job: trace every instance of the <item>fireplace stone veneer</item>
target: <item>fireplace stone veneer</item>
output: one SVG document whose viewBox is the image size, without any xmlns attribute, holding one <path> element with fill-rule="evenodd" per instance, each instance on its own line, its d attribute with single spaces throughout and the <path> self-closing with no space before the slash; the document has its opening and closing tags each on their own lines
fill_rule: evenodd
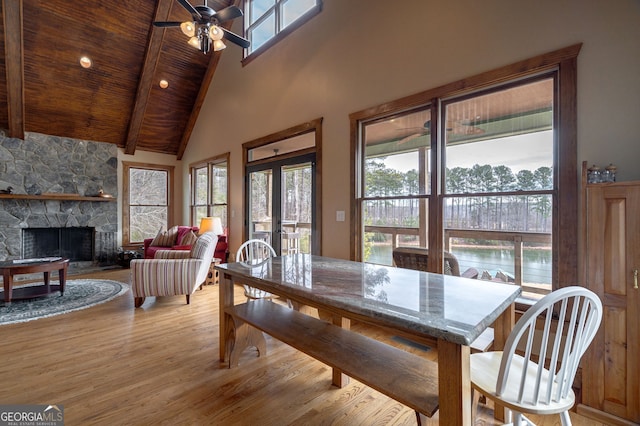
<svg viewBox="0 0 640 426">
<path fill-rule="evenodd" d="M 73 194 L 83 196 L 96 196 L 100 189 L 117 198 L 117 147 L 113 144 L 71 139 L 32 133 L 27 133 L 24 140 L 0 136 L 0 189 L 12 188 L 12 194 Z M 43 199 L 22 199 L 0 198 L 0 260 L 22 259 L 22 231 L 26 228 L 58 228 L 89 227 L 95 229 L 93 262 L 99 264 L 115 264 L 117 260 L 117 202 L 82 200 L 65 200 L 47 199 L 43 195 Z"/>
</svg>

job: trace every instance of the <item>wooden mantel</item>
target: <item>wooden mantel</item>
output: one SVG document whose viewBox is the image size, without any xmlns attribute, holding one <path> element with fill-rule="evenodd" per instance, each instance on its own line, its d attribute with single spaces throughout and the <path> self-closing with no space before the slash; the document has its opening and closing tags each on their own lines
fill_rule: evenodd
<svg viewBox="0 0 640 426">
<path fill-rule="evenodd" d="M 36 195 L 22 194 L 0 194 L 0 199 L 14 199 L 37 200 L 49 200 L 72 201 L 86 201 L 109 202 L 114 202 L 118 199 L 114 197 L 88 196 L 82 196 L 78 194 L 50 193 L 45 194 Z"/>
</svg>

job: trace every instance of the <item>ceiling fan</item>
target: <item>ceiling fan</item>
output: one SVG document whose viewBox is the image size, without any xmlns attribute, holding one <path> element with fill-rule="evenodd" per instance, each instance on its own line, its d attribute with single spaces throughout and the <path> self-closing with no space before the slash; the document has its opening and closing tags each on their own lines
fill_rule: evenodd
<svg viewBox="0 0 640 426">
<path fill-rule="evenodd" d="M 169 21 L 153 22 L 154 26 L 163 28 L 168 27 L 180 27 L 183 33 L 189 37 L 189 44 L 206 54 L 210 51 L 212 46 L 215 52 L 227 48 L 221 38 L 244 48 L 249 47 L 250 41 L 218 25 L 241 16 L 243 16 L 243 11 L 236 6 L 230 6 L 219 11 L 216 11 L 206 5 L 197 6 L 193 6 L 186 0 L 177 0 L 191 15 L 193 20 L 183 22 Z"/>
<path fill-rule="evenodd" d="M 483 129 L 475 126 L 478 120 L 464 119 L 458 120 L 447 120 L 446 125 L 446 131 L 454 135 L 476 135 L 486 133 Z M 401 133 L 400 138 L 397 142 L 400 145 L 408 142 L 416 138 L 429 134 L 431 125 L 430 121 L 425 122 L 423 127 L 415 127 L 396 130 Z"/>
</svg>

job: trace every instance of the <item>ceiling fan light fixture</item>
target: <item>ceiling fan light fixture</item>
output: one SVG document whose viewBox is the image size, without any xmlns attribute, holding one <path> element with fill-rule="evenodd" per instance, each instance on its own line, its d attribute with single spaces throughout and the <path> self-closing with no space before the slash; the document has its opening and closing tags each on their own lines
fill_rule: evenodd
<svg viewBox="0 0 640 426">
<path fill-rule="evenodd" d="M 195 35 L 195 27 L 194 23 L 189 21 L 185 21 L 180 24 L 180 27 L 182 31 L 186 36 L 190 37 L 194 37 Z"/>
<path fill-rule="evenodd" d="M 201 43 L 199 38 L 195 36 L 192 36 L 187 43 L 197 49 L 201 49 Z"/>
<path fill-rule="evenodd" d="M 212 41 L 217 41 L 222 39 L 224 34 L 223 29 L 215 25 L 214 25 L 210 27 L 209 35 Z M 214 45 L 215 47 L 215 42 Z"/>
<path fill-rule="evenodd" d="M 218 51 L 222 50 L 226 48 L 226 46 L 222 40 L 213 40 L 213 49 L 214 51 Z"/>
<path fill-rule="evenodd" d="M 175 27 L 180 27 L 182 32 L 189 38 L 188 43 L 195 48 L 206 54 L 212 49 L 216 52 L 226 48 L 225 43 L 221 40 L 224 38 L 228 41 L 241 47 L 246 48 L 250 46 L 250 41 L 218 25 L 237 18 L 243 16 L 243 12 L 238 6 L 232 5 L 217 11 L 208 6 L 206 0 L 204 5 L 195 7 L 187 0 L 178 0 L 181 6 L 191 14 L 193 20 L 184 22 L 176 21 L 161 21 L 153 22 L 154 27 L 162 28 Z"/>
</svg>

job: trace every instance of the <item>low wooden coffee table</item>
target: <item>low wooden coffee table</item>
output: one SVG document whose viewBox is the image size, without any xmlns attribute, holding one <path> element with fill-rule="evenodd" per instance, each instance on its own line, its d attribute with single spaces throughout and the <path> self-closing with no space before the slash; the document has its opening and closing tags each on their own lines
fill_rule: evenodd
<svg viewBox="0 0 640 426">
<path fill-rule="evenodd" d="M 4 302 L 9 304 L 12 300 L 32 298 L 43 296 L 59 290 L 62 296 L 64 291 L 69 258 L 52 258 L 28 259 L 14 261 L 4 261 L 0 262 L 0 271 L 3 277 L 4 291 Z M 13 280 L 14 275 L 44 272 L 44 285 L 13 288 L 14 283 Z M 59 285 L 50 285 L 50 273 L 53 271 L 58 271 L 59 281 Z"/>
</svg>

